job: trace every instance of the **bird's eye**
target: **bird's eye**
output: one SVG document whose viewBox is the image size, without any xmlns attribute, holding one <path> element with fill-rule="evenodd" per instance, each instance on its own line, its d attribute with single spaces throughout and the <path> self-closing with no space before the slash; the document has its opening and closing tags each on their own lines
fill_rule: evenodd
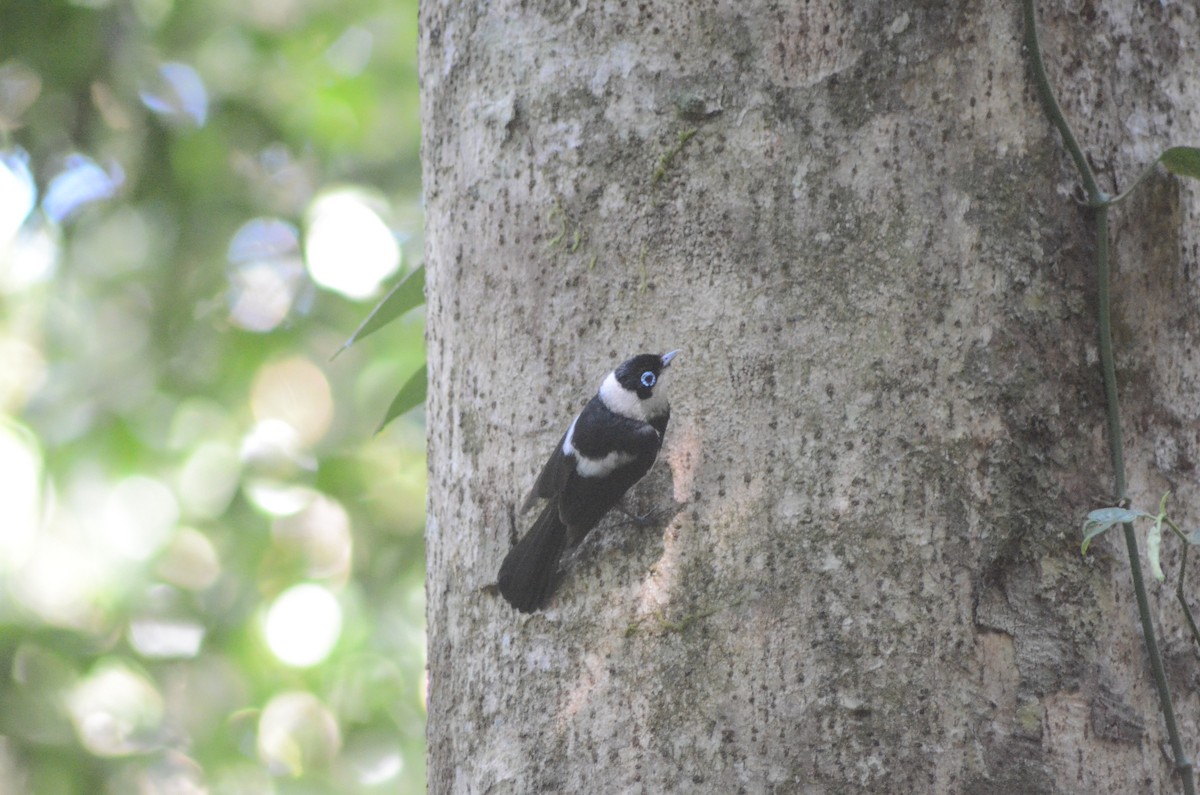
<svg viewBox="0 0 1200 795">
<path fill-rule="evenodd" d="M 652 388 L 656 383 L 656 375 L 650 371 L 646 371 L 640 376 L 640 381 L 643 386 L 647 388 Z"/>
</svg>

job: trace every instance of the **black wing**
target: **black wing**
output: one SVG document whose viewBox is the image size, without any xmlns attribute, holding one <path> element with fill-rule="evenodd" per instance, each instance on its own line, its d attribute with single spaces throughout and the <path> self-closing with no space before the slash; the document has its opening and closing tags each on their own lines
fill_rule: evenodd
<svg viewBox="0 0 1200 795">
<path fill-rule="evenodd" d="M 567 434 L 570 429 L 563 435 L 550 457 L 544 466 L 536 482 L 521 507 L 521 513 L 527 512 L 539 499 L 552 499 L 560 494 L 565 486 L 567 481 L 575 468 L 575 456 L 564 454 L 563 449 Z"/>
<path fill-rule="evenodd" d="M 658 432 L 660 439 L 665 439 L 665 434 L 670 417 L 670 411 L 669 408 L 659 416 L 650 420 L 650 423 Z"/>
</svg>

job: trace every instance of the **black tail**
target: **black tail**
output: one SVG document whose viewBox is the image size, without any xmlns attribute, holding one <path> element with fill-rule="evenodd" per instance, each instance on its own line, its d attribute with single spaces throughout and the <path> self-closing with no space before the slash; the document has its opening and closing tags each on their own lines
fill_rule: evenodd
<svg viewBox="0 0 1200 795">
<path fill-rule="evenodd" d="M 497 586 L 502 596 L 517 610 L 528 613 L 542 608 L 553 594 L 558 582 L 557 570 L 559 561 L 567 544 L 567 529 L 559 517 L 556 503 L 552 500 L 545 507 L 531 528 L 504 559 L 499 572 Z"/>
</svg>

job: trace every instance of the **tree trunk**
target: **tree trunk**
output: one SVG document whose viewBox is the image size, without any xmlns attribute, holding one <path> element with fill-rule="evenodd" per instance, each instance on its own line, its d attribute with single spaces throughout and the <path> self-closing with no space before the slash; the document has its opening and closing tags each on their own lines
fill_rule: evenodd
<svg viewBox="0 0 1200 795">
<path fill-rule="evenodd" d="M 1112 493 L 1096 342 L 1093 253 L 1086 212 L 1071 194 L 1078 180 L 1030 85 L 1017 4 L 592 2 L 576 3 L 424 3 L 421 15 L 429 323 L 429 780 L 431 792 L 1148 792 L 1177 790 L 1132 599 L 1124 549 L 1116 535 L 1079 556 L 1081 518 Z M 1118 349 L 1132 497 L 1147 510 L 1170 488 L 1174 515 L 1196 524 L 1198 447 L 1197 207 L 1194 190 L 1164 176 L 1115 215 Z M 648 530 L 608 519 L 578 551 L 549 610 L 521 616 L 489 588 L 508 549 L 533 518 L 516 510 L 563 430 L 612 366 L 633 353 L 683 348 L 667 376 L 674 412 L 657 468 L 634 492 L 643 507 L 687 503 L 670 521 Z M 1108 180 L 1126 184 L 1167 145 L 1200 142 L 1200 23 L 1191 4 L 1104 1 L 1046 10 L 1045 52 L 1067 113 Z M 1188 753 L 1197 750 L 1197 659 L 1170 591 L 1151 585 Z M 1177 575 L 1177 546 L 1167 541 L 1169 574 Z"/>
</svg>

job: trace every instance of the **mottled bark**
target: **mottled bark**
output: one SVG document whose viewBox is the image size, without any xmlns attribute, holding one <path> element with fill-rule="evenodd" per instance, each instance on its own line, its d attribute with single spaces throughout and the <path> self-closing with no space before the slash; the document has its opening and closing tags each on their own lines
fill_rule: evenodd
<svg viewBox="0 0 1200 795">
<path fill-rule="evenodd" d="M 589 2 L 425 3 L 421 13 L 430 362 L 429 763 L 430 792 L 1146 792 L 1175 790 L 1118 536 L 1079 557 L 1080 521 L 1111 489 L 1095 338 L 1093 273 L 1085 210 L 1071 196 L 1076 178 L 1029 85 L 1017 4 Z M 1115 216 L 1117 338 L 1131 493 L 1147 509 L 1170 487 L 1180 519 L 1197 524 L 1200 399 L 1199 214 L 1194 189 L 1162 176 Z M 643 504 L 687 503 L 667 524 L 649 530 L 607 520 L 582 549 L 549 612 L 521 617 L 489 589 L 504 554 L 530 520 L 514 512 L 562 429 L 614 363 L 638 351 L 683 348 L 669 375 L 674 417 L 662 458 L 636 493 Z M 1043 43 L 1066 110 L 1112 188 L 1126 183 L 1167 144 L 1200 142 L 1200 28 L 1193 4 L 1109 2 L 1047 8 Z M 1170 592 L 1153 592 L 1188 750 L 1197 750 L 1197 660 Z"/>
</svg>

